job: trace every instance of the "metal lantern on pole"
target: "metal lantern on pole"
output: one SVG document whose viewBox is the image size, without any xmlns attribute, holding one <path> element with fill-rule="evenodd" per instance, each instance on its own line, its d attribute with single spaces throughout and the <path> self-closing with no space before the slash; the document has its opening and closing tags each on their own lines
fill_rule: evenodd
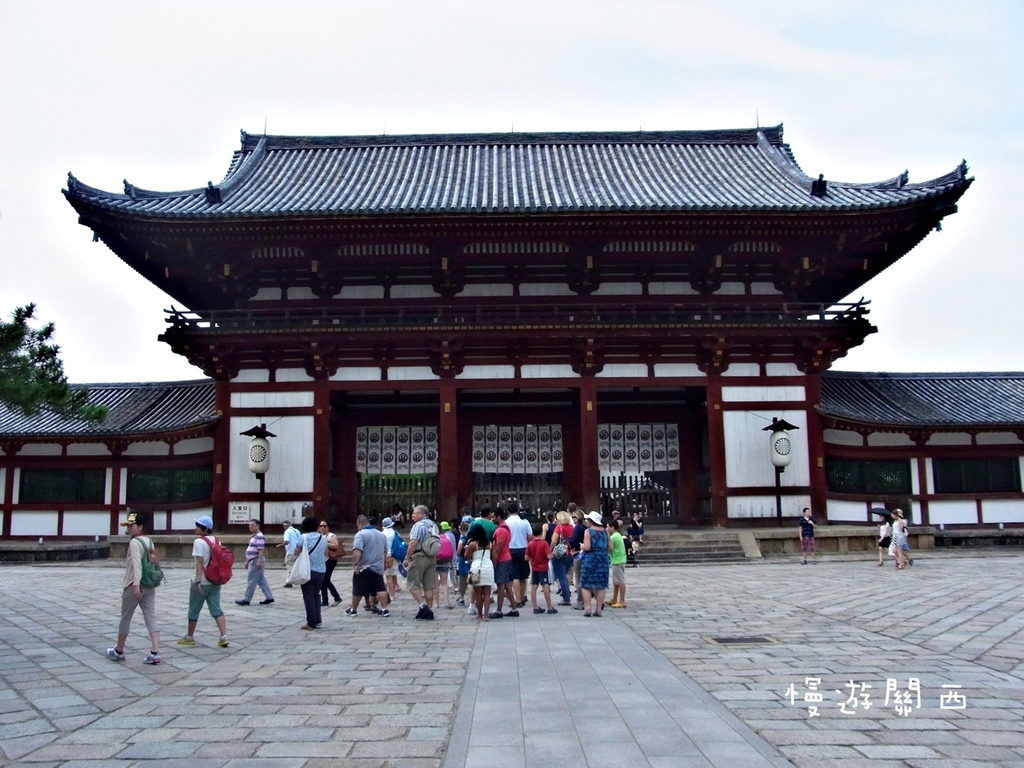
<svg viewBox="0 0 1024 768">
<path fill-rule="evenodd" d="M 267 424 L 263 423 L 239 434 L 250 437 L 249 448 L 249 470 L 255 474 L 259 482 L 259 518 L 261 526 L 264 521 L 265 487 L 265 476 L 270 464 L 270 445 L 267 438 L 277 436 L 266 429 Z"/>
<path fill-rule="evenodd" d="M 792 443 L 788 433 L 799 428 L 782 419 L 773 417 L 771 425 L 764 428 L 763 431 L 770 432 L 769 441 L 769 458 L 775 470 L 776 504 L 776 513 L 780 526 L 782 515 L 781 490 L 781 475 L 789 464 L 791 460 Z"/>
</svg>

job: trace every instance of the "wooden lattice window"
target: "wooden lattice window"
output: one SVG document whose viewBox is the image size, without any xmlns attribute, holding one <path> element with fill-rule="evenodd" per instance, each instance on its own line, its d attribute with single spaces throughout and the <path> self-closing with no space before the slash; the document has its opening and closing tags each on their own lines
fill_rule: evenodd
<svg viewBox="0 0 1024 768">
<path fill-rule="evenodd" d="M 911 490 L 911 475 L 909 460 L 866 460 L 835 458 L 827 458 L 825 466 L 828 491 L 840 493 L 867 494 L 909 494 Z"/>
<path fill-rule="evenodd" d="M 105 470 L 22 469 L 21 473 L 19 498 L 21 503 L 93 503 L 100 504 L 104 502 Z"/>
<path fill-rule="evenodd" d="M 988 459 L 933 459 L 933 468 L 936 493 L 942 493 L 1016 492 L 1021 490 L 1019 462 L 1016 458 L 990 458 Z"/>
<path fill-rule="evenodd" d="M 127 503 L 134 504 L 178 503 L 210 500 L 212 493 L 212 469 L 206 466 L 165 470 L 151 469 L 131 469 L 128 474 Z"/>
</svg>

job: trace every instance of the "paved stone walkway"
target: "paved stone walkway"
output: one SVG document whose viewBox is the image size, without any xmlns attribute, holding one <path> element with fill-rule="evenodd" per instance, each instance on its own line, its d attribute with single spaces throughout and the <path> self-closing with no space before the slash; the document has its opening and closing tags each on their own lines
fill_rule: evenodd
<svg viewBox="0 0 1024 768">
<path fill-rule="evenodd" d="M 141 663 L 148 644 L 138 615 L 124 664 L 108 660 L 102 650 L 113 644 L 119 608 L 120 563 L 0 567 L 0 755 L 7 765 L 116 766 L 393 766 L 400 768 L 471 766 L 754 766 L 1024 766 L 1024 555 L 926 553 L 905 573 L 850 557 L 802 567 L 797 561 L 629 569 L 629 607 L 592 620 L 565 608 L 556 616 L 524 615 L 479 626 L 461 611 L 439 609 L 436 622 L 417 622 L 406 592 L 390 620 L 327 609 L 322 631 L 301 632 L 301 592 L 275 587 L 275 605 L 239 607 L 232 602 L 242 583 L 224 590 L 231 645 L 219 650 L 212 619 L 201 618 L 194 649 L 173 643 L 183 631 L 189 569 L 174 564 L 159 596 L 165 663 L 154 668 Z M 920 681 L 920 707 L 913 698 L 905 715 L 897 711 L 912 677 Z M 887 678 L 898 686 L 884 706 Z"/>
</svg>

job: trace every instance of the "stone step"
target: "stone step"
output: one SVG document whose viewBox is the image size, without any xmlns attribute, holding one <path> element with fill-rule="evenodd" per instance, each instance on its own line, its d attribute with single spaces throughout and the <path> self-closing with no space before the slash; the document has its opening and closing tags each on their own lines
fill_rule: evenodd
<svg viewBox="0 0 1024 768">
<path fill-rule="evenodd" d="M 695 532 L 659 529 L 645 534 L 638 561 L 642 565 L 665 565 L 687 563 L 726 562 L 739 562 L 745 560 L 745 552 L 739 540 L 738 533 L 721 531 Z"/>
</svg>

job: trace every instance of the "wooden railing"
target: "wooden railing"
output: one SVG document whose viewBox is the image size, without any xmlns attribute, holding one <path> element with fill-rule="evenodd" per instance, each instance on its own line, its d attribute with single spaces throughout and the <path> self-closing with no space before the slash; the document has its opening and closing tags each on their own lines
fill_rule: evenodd
<svg viewBox="0 0 1024 768">
<path fill-rule="evenodd" d="M 518 305 L 511 307 L 497 305 L 437 306 L 426 308 L 347 308 L 343 307 L 190 311 L 166 310 L 169 331 L 189 333 L 259 333 L 321 329 L 336 332 L 378 332 L 384 330 L 409 331 L 419 330 L 465 332 L 525 328 L 579 330 L 607 328 L 639 328 L 704 329 L 742 325 L 804 328 L 808 326 L 866 322 L 868 300 L 854 303 L 825 304 L 785 302 L 775 305 L 741 304 L 685 304 L 655 308 L 624 304 L 566 308 L 543 303 Z"/>
</svg>

